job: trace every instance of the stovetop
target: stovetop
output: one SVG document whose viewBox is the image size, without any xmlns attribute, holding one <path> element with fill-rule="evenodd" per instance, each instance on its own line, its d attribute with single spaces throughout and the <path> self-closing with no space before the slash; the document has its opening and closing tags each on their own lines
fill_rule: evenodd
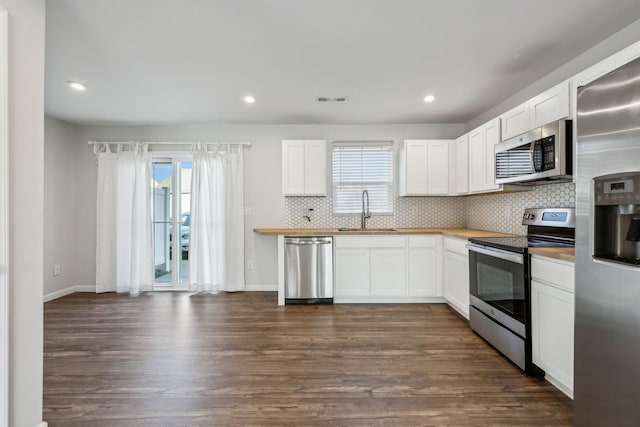
<svg viewBox="0 0 640 427">
<path fill-rule="evenodd" d="M 574 243 L 560 240 L 555 240 L 552 238 L 544 238 L 528 236 L 513 236 L 509 237 L 492 237 L 470 238 L 469 241 L 481 245 L 519 253 L 528 253 L 528 248 L 537 247 L 574 247 Z"/>
<path fill-rule="evenodd" d="M 527 235 L 504 237 L 492 237 L 470 238 L 470 242 L 481 245 L 518 253 L 528 253 L 528 248 L 533 247 L 575 247 L 575 208 L 529 208 L 524 211 L 522 225 L 527 225 Z"/>
</svg>

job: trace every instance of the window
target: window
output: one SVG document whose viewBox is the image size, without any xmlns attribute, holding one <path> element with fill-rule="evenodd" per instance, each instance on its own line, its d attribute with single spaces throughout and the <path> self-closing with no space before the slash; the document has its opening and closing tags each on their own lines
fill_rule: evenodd
<svg viewBox="0 0 640 427">
<path fill-rule="evenodd" d="M 389 214 L 393 212 L 393 142 L 372 143 L 362 142 L 336 142 L 332 144 L 333 184 L 333 213 L 338 214 L 347 214 L 360 213 L 362 209 L 362 190 L 368 190 L 371 213 L 384 213 Z"/>
</svg>

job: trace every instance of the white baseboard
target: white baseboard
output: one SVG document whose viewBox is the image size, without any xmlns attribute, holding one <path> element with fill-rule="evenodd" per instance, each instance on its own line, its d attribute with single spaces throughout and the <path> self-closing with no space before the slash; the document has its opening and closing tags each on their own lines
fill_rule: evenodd
<svg viewBox="0 0 640 427">
<path fill-rule="evenodd" d="M 417 297 L 413 296 L 401 297 L 377 296 L 334 296 L 334 303 L 337 304 L 343 303 L 358 304 L 365 303 L 363 304 L 376 303 L 446 303 L 443 297 Z"/>
<path fill-rule="evenodd" d="M 88 286 L 73 286 L 44 295 L 43 301 L 44 303 L 78 292 L 89 292 L 96 293 L 96 287 L 90 285 Z"/>
<path fill-rule="evenodd" d="M 246 284 L 245 287 L 245 291 L 276 291 L 279 289 L 278 288 L 277 284 Z"/>
<path fill-rule="evenodd" d="M 78 292 L 85 292 L 96 293 L 96 285 L 85 285 L 83 286 L 73 286 L 57 291 L 44 295 L 43 302 L 47 302 Z M 245 291 L 277 291 L 277 284 L 250 284 L 245 286 Z"/>
<path fill-rule="evenodd" d="M 44 421 L 43 421 L 39 423 L 36 427 L 48 427 L 48 423 Z"/>
<path fill-rule="evenodd" d="M 48 302 L 76 292 L 76 286 L 72 286 L 67 288 L 46 294 L 44 296 L 43 302 Z"/>
<path fill-rule="evenodd" d="M 558 380 L 550 374 L 546 373 L 545 376 L 545 380 L 552 384 L 554 386 L 565 394 L 570 398 L 573 399 L 573 389 L 567 386 L 562 382 Z"/>
</svg>

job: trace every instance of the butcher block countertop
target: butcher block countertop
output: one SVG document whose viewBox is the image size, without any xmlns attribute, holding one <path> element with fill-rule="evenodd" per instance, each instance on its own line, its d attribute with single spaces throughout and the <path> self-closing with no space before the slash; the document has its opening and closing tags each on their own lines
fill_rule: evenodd
<svg viewBox="0 0 640 427">
<path fill-rule="evenodd" d="M 537 255 L 560 260 L 566 261 L 574 263 L 575 261 L 575 248 L 548 248 L 540 247 L 538 248 L 529 248 L 529 253 L 533 255 Z"/>
<path fill-rule="evenodd" d="M 255 228 L 254 232 L 265 235 L 308 236 L 380 235 L 415 235 L 436 234 L 463 239 L 468 239 L 474 237 L 503 237 L 514 236 L 511 234 L 481 230 L 461 228 L 384 228 L 350 229 L 347 231 L 341 231 L 338 229 L 306 229 L 284 228 Z M 575 262 L 575 248 L 529 248 L 530 254 L 571 262 Z"/>
<path fill-rule="evenodd" d="M 347 231 L 341 231 L 338 229 L 304 229 L 282 228 L 255 228 L 254 232 L 265 235 L 309 236 L 364 235 L 400 235 L 423 234 L 436 234 L 463 239 L 467 239 L 471 237 L 495 237 L 512 236 L 509 234 L 488 231 L 462 228 L 379 228 L 357 229 L 350 229 Z"/>
</svg>

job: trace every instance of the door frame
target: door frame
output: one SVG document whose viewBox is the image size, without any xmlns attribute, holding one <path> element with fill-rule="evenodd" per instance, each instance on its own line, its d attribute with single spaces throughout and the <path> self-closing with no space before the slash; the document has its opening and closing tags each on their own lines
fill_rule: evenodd
<svg viewBox="0 0 640 427">
<path fill-rule="evenodd" d="M 181 200 L 180 193 L 178 193 L 179 203 L 173 203 L 171 214 L 174 219 L 172 242 L 174 253 L 180 256 L 173 256 L 171 263 L 171 268 L 174 275 L 171 282 L 166 284 L 156 282 L 154 277 L 153 288 L 154 291 L 187 291 L 191 289 L 189 283 L 180 283 L 180 277 L 176 277 L 175 275 L 181 273 L 182 269 L 181 263 L 182 259 L 182 254 L 180 242 L 181 238 L 180 234 L 181 228 L 180 224 L 181 212 Z M 191 152 L 179 151 L 161 151 L 151 153 L 152 163 L 161 162 L 171 163 L 172 169 L 172 186 L 174 193 L 174 200 L 176 200 L 176 189 L 182 189 L 181 181 L 182 177 L 178 174 L 174 173 L 176 170 L 176 164 L 184 162 L 193 162 L 193 156 Z"/>
<path fill-rule="evenodd" d="M 9 241 L 10 236 L 9 219 L 9 164 L 8 157 L 9 153 L 8 122 L 8 11 L 0 6 L 0 326 L 0 365 L 0 427 L 8 427 L 9 343 Z"/>
</svg>

